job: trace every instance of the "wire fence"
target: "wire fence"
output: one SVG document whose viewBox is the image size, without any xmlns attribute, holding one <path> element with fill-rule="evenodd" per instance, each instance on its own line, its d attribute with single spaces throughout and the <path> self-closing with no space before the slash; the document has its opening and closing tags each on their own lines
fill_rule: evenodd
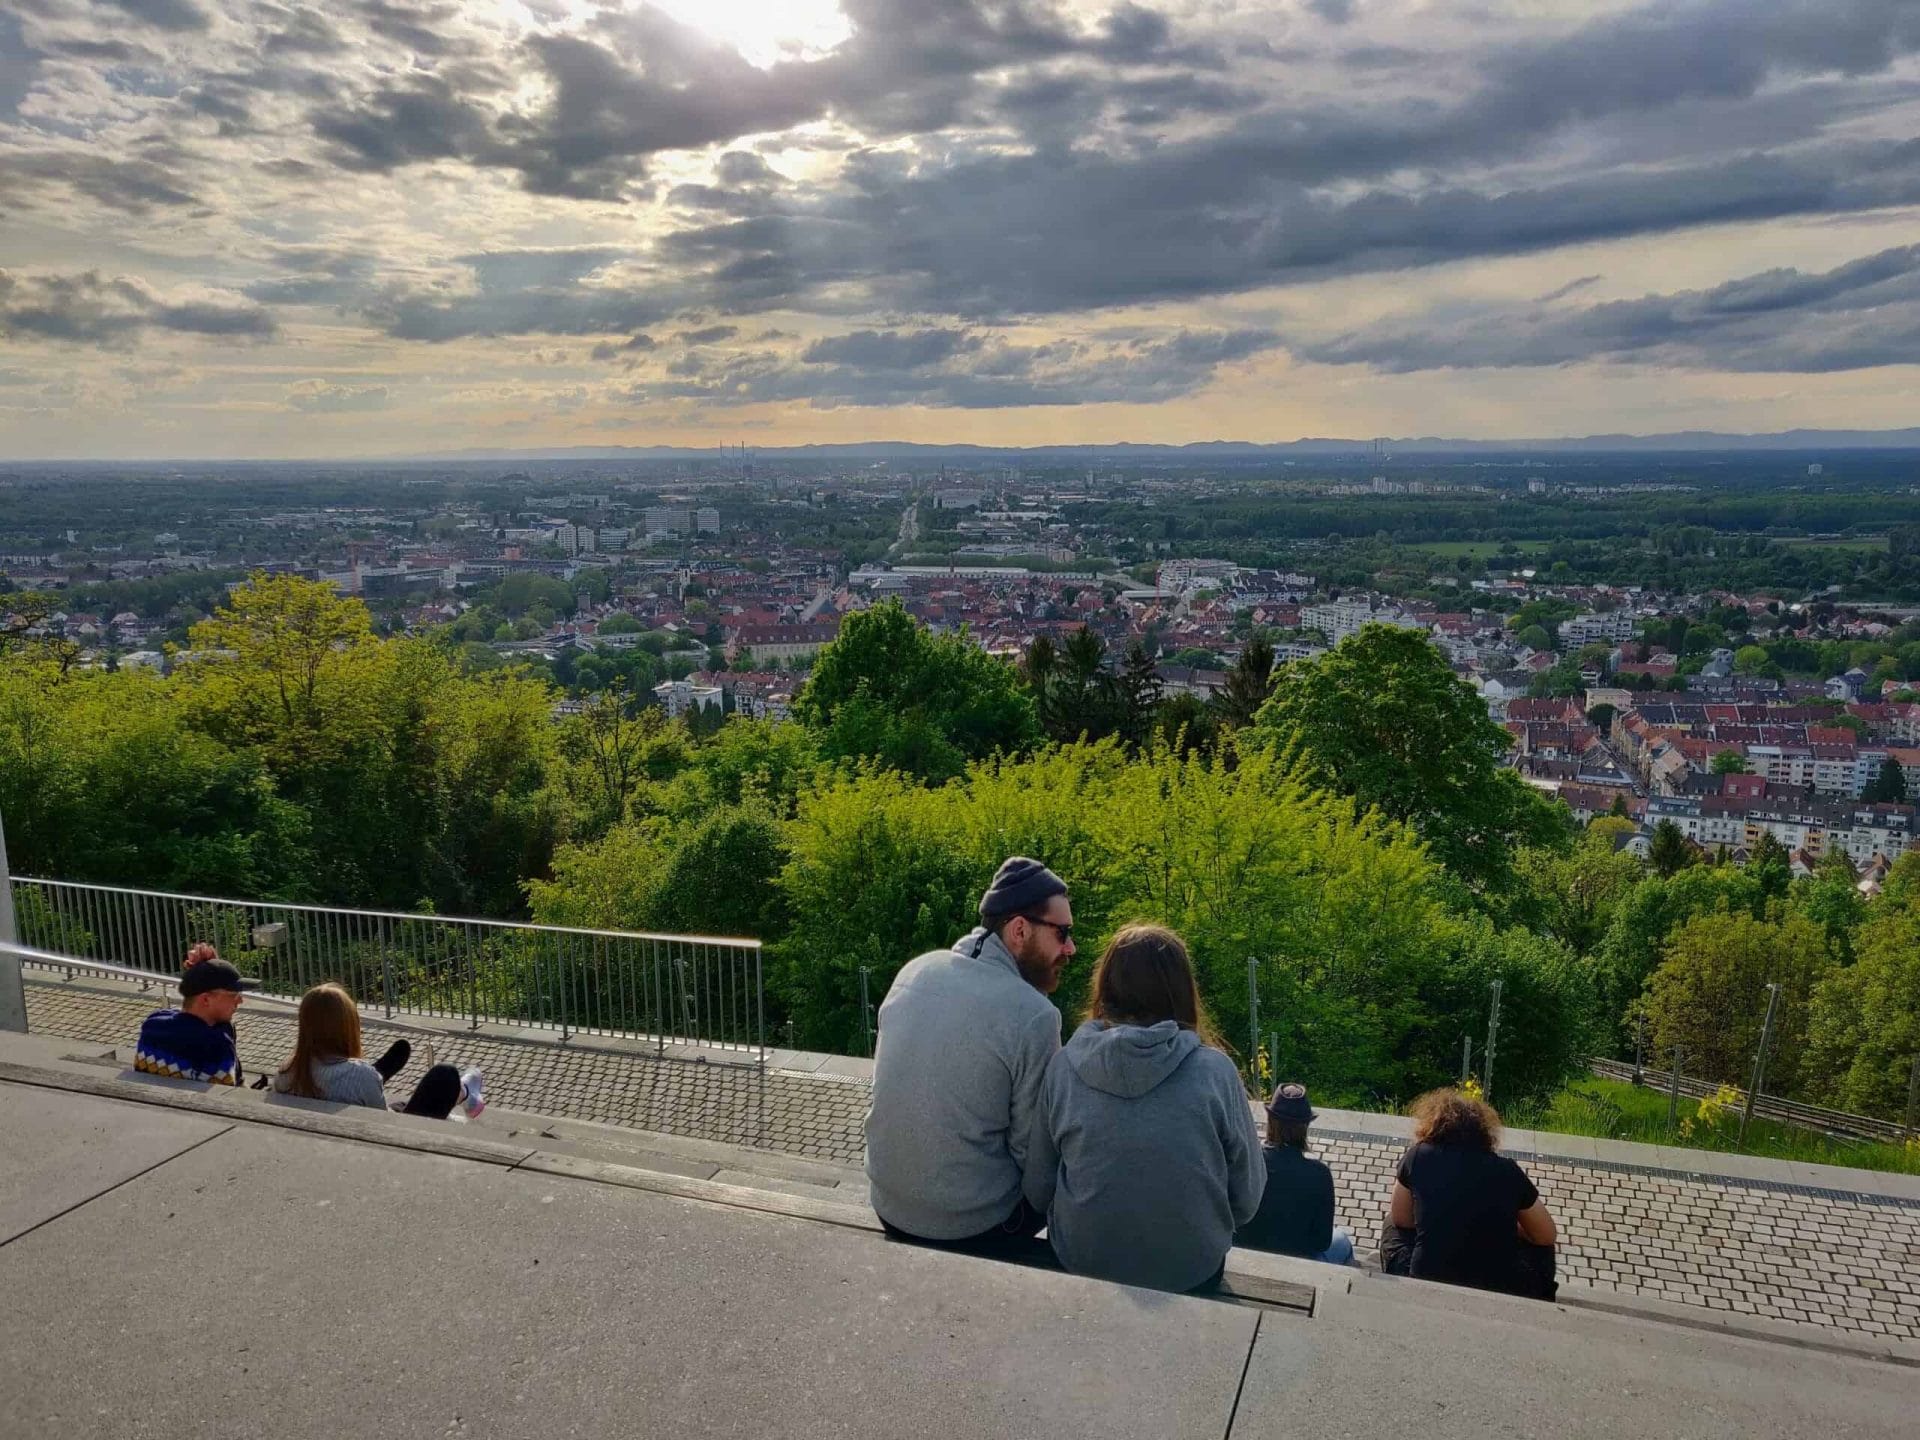
<svg viewBox="0 0 1920 1440">
<path fill-rule="evenodd" d="M 475 1029 L 490 1023 L 554 1031 L 564 1040 L 582 1034 L 645 1040 L 663 1057 L 669 1046 L 696 1046 L 719 1063 L 766 1064 L 762 949 L 757 940 L 582 929 L 493 920 L 217 898 L 16 876 L 11 883 L 19 942 L 40 951 L 123 966 L 166 986 L 177 980 L 188 948 L 204 940 L 244 973 L 261 979 L 263 992 L 292 998 L 321 981 L 338 981 L 370 1012 L 462 1020 Z"/>
<path fill-rule="evenodd" d="M 1757 1098 L 1755 1113 L 1762 1118 L 1817 1131 L 1837 1138 L 1898 1144 L 1915 1134 L 1912 1125 L 1851 1113 L 1768 1095 L 1763 1092 Z M 1610 1080 L 1631 1081 L 1635 1073 L 1633 1064 L 1597 1057 L 1589 1062 L 1594 1073 Z M 1677 1093 L 1692 1099 L 1712 1096 L 1722 1087 L 1716 1082 L 1681 1074 Z M 1673 1085 L 1673 1072 L 1644 1065 L 1640 1071 L 1643 1083 L 1654 1090 L 1666 1091 Z M 1746 1090 L 1734 1087 L 1744 1105 Z"/>
</svg>

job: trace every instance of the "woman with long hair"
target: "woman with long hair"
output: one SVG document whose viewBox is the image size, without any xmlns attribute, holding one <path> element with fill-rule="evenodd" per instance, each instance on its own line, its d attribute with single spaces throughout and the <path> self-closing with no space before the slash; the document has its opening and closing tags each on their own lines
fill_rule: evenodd
<svg viewBox="0 0 1920 1440">
<path fill-rule="evenodd" d="M 1186 946 L 1162 925 L 1132 924 L 1115 934 L 1095 967 L 1087 1018 L 1047 1068 L 1030 1141 L 1024 1180 L 1028 1202 L 1047 1216 L 1049 1241 L 1067 1270 L 1164 1290 L 1200 1290 L 1217 1282 L 1236 1228 L 1257 1210 L 1266 1174 L 1245 1088 L 1204 1013 Z"/>
<path fill-rule="evenodd" d="M 1492 1106 L 1455 1088 L 1444 1088 L 1421 1095 L 1409 1109 L 1414 1123 L 1414 1139 L 1397 1168 L 1381 1262 L 1386 1271 L 1458 1285 L 1546 1299 L 1554 1297 L 1556 1226 L 1529 1177 L 1516 1162 L 1498 1153 L 1501 1118 Z"/>
<path fill-rule="evenodd" d="M 412 1049 L 404 1039 L 397 1042 L 373 1064 L 363 1058 L 360 1016 L 352 997 L 339 984 L 325 983 L 307 990 L 299 1003 L 295 1051 L 272 1078 L 272 1089 L 278 1093 L 380 1109 L 390 1108 L 383 1085 L 407 1064 Z M 470 1119 L 484 1108 L 481 1073 L 475 1069 L 463 1075 L 451 1065 L 431 1064 L 402 1111 L 444 1119 L 464 1100 Z"/>
</svg>

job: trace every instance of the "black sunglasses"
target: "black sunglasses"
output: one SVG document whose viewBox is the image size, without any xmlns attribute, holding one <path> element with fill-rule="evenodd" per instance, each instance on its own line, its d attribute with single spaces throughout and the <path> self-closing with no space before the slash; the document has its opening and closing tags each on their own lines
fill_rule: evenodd
<svg viewBox="0 0 1920 1440">
<path fill-rule="evenodd" d="M 1030 924 L 1047 926 L 1055 931 L 1061 944 L 1064 945 L 1072 942 L 1073 925 L 1050 921 L 1043 918 L 1027 915 L 1022 915 L 1018 917 L 1028 920 Z"/>
</svg>

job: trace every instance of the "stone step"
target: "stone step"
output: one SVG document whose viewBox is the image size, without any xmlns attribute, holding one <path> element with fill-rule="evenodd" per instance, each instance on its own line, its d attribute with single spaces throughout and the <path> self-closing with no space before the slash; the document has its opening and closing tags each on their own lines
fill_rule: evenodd
<svg viewBox="0 0 1920 1440">
<path fill-rule="evenodd" d="M 841 1166 L 735 1144 L 490 1107 L 476 1124 L 484 1133 L 547 1152 L 726 1183 L 865 1205 L 867 1192 L 864 1172 L 857 1167 Z"/>
</svg>

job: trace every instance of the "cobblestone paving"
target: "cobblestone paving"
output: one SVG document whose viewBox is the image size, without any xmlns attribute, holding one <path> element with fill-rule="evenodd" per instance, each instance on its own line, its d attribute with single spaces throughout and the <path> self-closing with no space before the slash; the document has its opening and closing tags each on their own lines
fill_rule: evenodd
<svg viewBox="0 0 1920 1440">
<path fill-rule="evenodd" d="M 754 1068 L 650 1059 L 547 1042 L 530 1043 L 469 1035 L 455 1029 L 435 1041 L 441 1061 L 485 1070 L 488 1102 L 519 1110 L 771 1149 L 835 1162 L 859 1164 L 868 1091 L 863 1084 L 773 1072 L 763 1079 Z M 30 1031 L 119 1047 L 128 1060 L 143 1015 L 165 1001 L 157 989 L 152 999 L 30 979 L 26 988 Z M 252 1076 L 277 1068 L 293 1050 L 294 1024 L 290 1011 L 243 1007 L 235 1022 L 243 1068 Z M 406 1034 L 416 1051 L 408 1066 L 389 1086 L 392 1096 L 406 1095 L 427 1066 L 418 1033 Z M 363 1027 L 364 1049 L 376 1055 L 401 1033 L 369 1021 Z"/>
<path fill-rule="evenodd" d="M 1615 1292 L 1901 1340 L 1920 1340 L 1920 1205 L 1843 1200 L 1661 1173 L 1643 1175 L 1553 1158 L 1525 1163 L 1561 1228 L 1561 1278 Z M 439 1044 L 440 1059 L 486 1069 L 490 1100 L 510 1108 L 742 1144 L 844 1163 L 859 1163 L 867 1090 L 863 1083 L 776 1072 L 762 1080 L 754 1070 L 641 1058 L 545 1043 L 519 1043 L 455 1033 Z M 31 1030 L 129 1048 L 150 1000 L 37 980 L 26 987 Z M 1336 1178 L 1338 1216 L 1363 1250 L 1375 1246 L 1400 1142 L 1326 1137 L 1318 1147 Z M 278 1065 L 292 1049 L 292 1018 L 260 1008 L 238 1017 L 243 1065 L 255 1074 Z M 368 1023 L 367 1050 L 380 1051 L 394 1033 Z M 418 1055 L 392 1088 L 404 1094 L 425 1064 Z"/>
<path fill-rule="evenodd" d="M 1613 1292 L 1902 1340 L 1920 1339 L 1920 1206 L 1847 1201 L 1668 1174 L 1629 1173 L 1562 1159 L 1522 1159 L 1560 1229 L 1558 1269 L 1562 1279 Z M 1338 1222 L 1349 1226 L 1362 1250 L 1376 1246 L 1402 1143 L 1343 1138 L 1320 1141 L 1316 1150 L 1335 1172 Z"/>
</svg>

